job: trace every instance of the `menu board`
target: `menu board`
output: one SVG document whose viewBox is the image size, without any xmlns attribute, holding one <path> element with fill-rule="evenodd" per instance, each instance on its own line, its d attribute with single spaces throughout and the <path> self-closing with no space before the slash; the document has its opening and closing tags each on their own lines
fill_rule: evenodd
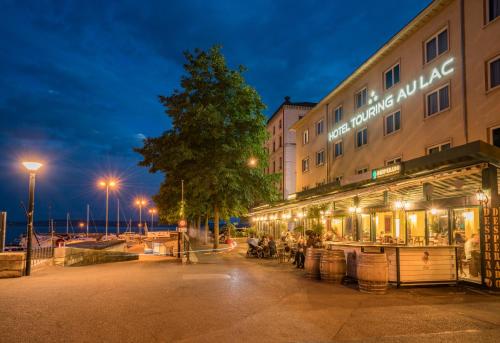
<svg viewBox="0 0 500 343">
<path fill-rule="evenodd" d="M 483 207 L 484 233 L 484 246 L 485 252 L 484 256 L 485 262 L 485 285 L 491 289 L 500 290 L 500 215 L 500 208 L 494 207 L 491 208 Z"/>
</svg>

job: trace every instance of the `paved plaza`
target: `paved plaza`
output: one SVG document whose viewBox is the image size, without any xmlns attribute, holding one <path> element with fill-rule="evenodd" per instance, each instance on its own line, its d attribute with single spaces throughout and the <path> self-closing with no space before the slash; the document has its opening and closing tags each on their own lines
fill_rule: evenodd
<svg viewBox="0 0 500 343">
<path fill-rule="evenodd" d="M 304 272 L 273 260 L 246 259 L 241 248 L 229 253 L 214 255 L 198 254 L 199 263 L 195 265 L 181 265 L 171 261 L 136 261 L 80 267 L 47 267 L 34 273 L 31 277 L 0 280 L 0 342 L 320 342 L 343 341 L 383 342 L 500 342 L 500 297 L 472 289 L 451 287 L 391 289 L 387 295 L 379 296 L 362 294 L 352 286 L 327 284 L 302 277 Z"/>
</svg>

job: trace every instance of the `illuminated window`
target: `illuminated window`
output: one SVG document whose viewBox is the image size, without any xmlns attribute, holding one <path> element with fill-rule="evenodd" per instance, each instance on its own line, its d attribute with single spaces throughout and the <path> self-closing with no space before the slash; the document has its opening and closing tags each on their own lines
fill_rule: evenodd
<svg viewBox="0 0 500 343">
<path fill-rule="evenodd" d="M 443 143 L 427 148 L 427 154 L 429 155 L 443 151 L 447 150 L 451 148 L 451 142 L 446 142 L 444 143 Z"/>
<path fill-rule="evenodd" d="M 322 150 L 316 153 L 316 165 L 319 166 L 324 164 L 325 160 L 325 154 L 324 150 Z"/>
<path fill-rule="evenodd" d="M 307 128 L 303 133 L 303 143 L 304 145 L 308 143 L 309 141 L 309 131 Z"/>
<path fill-rule="evenodd" d="M 445 85 L 431 92 L 426 95 L 426 116 L 428 117 L 434 115 L 443 111 L 450 107 L 449 85 Z"/>
<path fill-rule="evenodd" d="M 425 62 L 428 63 L 430 62 L 440 55 L 448 51 L 448 29 L 444 29 L 439 32 L 425 42 Z"/>
<path fill-rule="evenodd" d="M 355 108 L 357 109 L 363 107 L 367 102 L 367 89 L 366 87 L 364 88 L 355 94 Z"/>
<path fill-rule="evenodd" d="M 387 135 L 395 132 L 401 129 L 401 114 L 400 110 L 390 114 L 384 117 L 384 135 Z"/>
<path fill-rule="evenodd" d="M 490 22 L 494 20 L 498 17 L 500 16 L 500 0 L 486 0 L 487 7 L 486 10 L 487 22 Z"/>
<path fill-rule="evenodd" d="M 316 135 L 319 135 L 323 133 L 324 131 L 324 122 L 325 121 L 321 120 L 316 123 Z"/>
<path fill-rule="evenodd" d="M 396 65 L 392 67 L 384 73 L 384 77 L 385 89 L 389 89 L 399 82 L 400 80 L 400 66 L 401 65 L 397 64 Z"/>
<path fill-rule="evenodd" d="M 490 90 L 500 86 L 500 56 L 498 56 L 493 59 L 487 62 L 488 73 L 488 90 Z"/>
<path fill-rule="evenodd" d="M 342 140 L 341 140 L 334 143 L 334 157 L 337 158 L 343 155 L 343 144 Z"/>
<path fill-rule="evenodd" d="M 386 166 L 397 164 L 401 163 L 402 159 L 403 158 L 399 157 L 397 158 L 396 158 L 388 160 L 385 162 Z"/>
<path fill-rule="evenodd" d="M 334 111 L 334 123 L 336 124 L 342 121 L 343 113 L 343 108 L 342 106 L 338 106 Z"/>
<path fill-rule="evenodd" d="M 309 171 L 309 158 L 306 158 L 302 160 L 302 172 L 306 172 Z"/>
<path fill-rule="evenodd" d="M 498 126 L 490 129 L 491 137 L 491 141 L 490 139 L 491 144 L 495 146 L 500 147 L 500 126 Z"/>
<path fill-rule="evenodd" d="M 367 129 L 365 126 L 365 128 L 358 130 L 356 134 L 356 147 L 361 147 L 367 144 Z"/>
</svg>

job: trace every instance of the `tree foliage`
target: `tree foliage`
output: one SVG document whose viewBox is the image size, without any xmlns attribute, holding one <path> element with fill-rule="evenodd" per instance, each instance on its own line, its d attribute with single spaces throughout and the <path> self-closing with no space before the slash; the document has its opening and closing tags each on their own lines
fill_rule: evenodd
<svg viewBox="0 0 500 343">
<path fill-rule="evenodd" d="M 266 119 L 262 112 L 265 108 L 256 90 L 246 83 L 243 74 L 245 69 L 241 66 L 233 70 L 228 67 L 219 46 L 215 46 L 206 51 L 197 49 L 193 52 L 184 52 L 186 60 L 184 67 L 186 74 L 181 78 L 180 89 L 176 89 L 171 96 L 159 96 L 160 100 L 172 122 L 172 127 L 159 137 L 147 138 L 141 148 L 136 149 L 144 158 L 139 164 L 149 168 L 150 172 L 164 172 L 165 178 L 155 199 L 163 219 L 171 221 L 178 218 L 180 207 L 180 190 L 181 180 L 185 180 L 185 208 L 187 217 L 193 217 L 211 212 L 214 216 L 217 232 L 219 216 L 226 217 L 244 215 L 250 207 L 260 202 L 270 202 L 276 199 L 275 182 L 279 181 L 277 175 L 266 175 L 264 171 L 267 166 L 267 153 L 264 148 L 264 143 L 267 137 Z M 259 163 L 254 169 L 248 165 L 249 158 L 255 158 Z"/>
</svg>

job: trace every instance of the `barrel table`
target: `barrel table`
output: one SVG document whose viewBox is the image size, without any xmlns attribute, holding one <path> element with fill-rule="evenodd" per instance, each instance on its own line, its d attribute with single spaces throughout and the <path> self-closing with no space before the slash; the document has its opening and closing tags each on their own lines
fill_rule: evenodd
<svg viewBox="0 0 500 343">
<path fill-rule="evenodd" d="M 327 282 L 337 283 L 341 283 L 346 274 L 346 261 L 345 256 L 343 250 L 337 249 L 331 250 L 324 250 L 321 256 L 320 261 L 320 269 L 321 279 Z"/>
<path fill-rule="evenodd" d="M 306 253 L 304 268 L 306 273 L 306 277 L 313 278 L 320 278 L 320 262 L 321 256 L 324 251 L 324 249 L 314 248 L 307 248 Z"/>
<path fill-rule="evenodd" d="M 358 256 L 359 260 L 358 263 L 357 274 L 359 289 L 362 292 L 377 294 L 385 294 L 388 287 L 388 266 L 386 252 L 382 253 L 362 253 Z"/>
</svg>

